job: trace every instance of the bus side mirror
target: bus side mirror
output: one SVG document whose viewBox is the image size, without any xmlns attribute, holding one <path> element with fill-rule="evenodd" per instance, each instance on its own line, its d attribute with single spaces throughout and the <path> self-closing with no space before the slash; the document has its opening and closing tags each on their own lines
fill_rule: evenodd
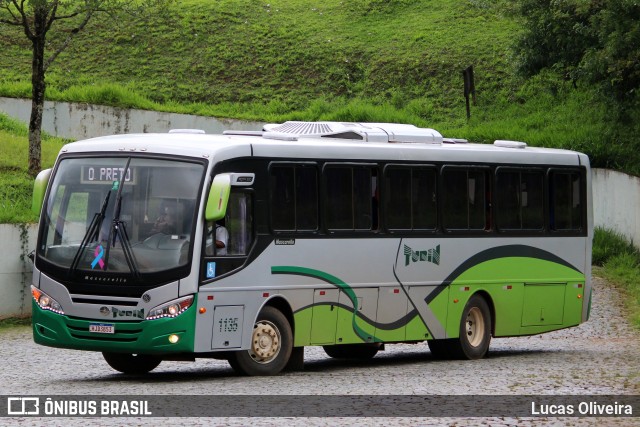
<svg viewBox="0 0 640 427">
<path fill-rule="evenodd" d="M 47 169 L 40 172 L 35 179 L 32 200 L 32 210 L 35 214 L 40 215 L 42 208 L 46 191 L 47 186 L 51 175 L 52 169 Z"/>
<path fill-rule="evenodd" d="M 208 221 L 217 221 L 225 217 L 231 186 L 231 182 L 232 174 L 228 173 L 216 175 L 213 180 L 209 193 L 205 210 L 205 219 Z"/>
</svg>

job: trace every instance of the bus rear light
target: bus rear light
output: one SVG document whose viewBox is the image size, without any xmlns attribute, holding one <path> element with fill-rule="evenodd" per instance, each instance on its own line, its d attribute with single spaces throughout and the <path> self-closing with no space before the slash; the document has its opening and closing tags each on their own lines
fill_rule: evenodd
<svg viewBox="0 0 640 427">
<path fill-rule="evenodd" d="M 65 314 L 58 302 L 39 289 L 31 285 L 32 296 L 41 309 L 50 311 L 54 312 L 58 314 Z"/>
<path fill-rule="evenodd" d="M 153 320 L 161 318 L 171 318 L 176 317 L 181 314 L 189 308 L 193 302 L 194 298 L 192 295 L 187 297 L 170 302 L 154 308 L 150 310 L 146 318 L 148 320 Z"/>
</svg>

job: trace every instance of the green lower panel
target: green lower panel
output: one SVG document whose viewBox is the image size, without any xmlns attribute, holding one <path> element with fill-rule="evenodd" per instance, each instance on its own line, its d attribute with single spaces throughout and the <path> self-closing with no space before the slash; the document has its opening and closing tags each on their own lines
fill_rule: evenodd
<svg viewBox="0 0 640 427">
<path fill-rule="evenodd" d="M 420 317 L 417 315 L 407 324 L 406 329 L 405 339 L 411 341 L 411 340 L 418 341 L 427 339 L 431 337 L 424 323 Z"/>
<path fill-rule="evenodd" d="M 301 311 L 294 313 L 294 320 L 295 324 L 294 331 L 294 346 L 298 347 L 301 346 L 306 346 L 310 345 L 310 332 L 312 328 L 312 309 L 306 309 Z"/>
<path fill-rule="evenodd" d="M 111 322 L 99 319 L 85 320 L 57 314 L 47 310 L 42 310 L 34 301 L 32 305 L 32 317 L 34 341 L 39 344 L 47 346 L 82 350 L 154 354 L 193 353 L 194 349 L 195 320 L 196 308 L 195 302 L 190 308 L 176 318 L 167 318 L 134 322 Z M 90 323 L 115 323 L 115 334 L 101 334 L 88 332 Z M 174 344 L 169 343 L 168 338 L 172 333 L 179 336 L 179 341 Z"/>
<path fill-rule="evenodd" d="M 323 306 L 324 310 L 309 308 L 294 313 L 295 326 L 294 346 L 337 344 L 350 344 L 372 342 L 395 342 L 409 340 L 423 340 L 429 337 L 428 331 L 418 314 L 406 324 L 400 325 L 394 329 L 377 329 L 375 325 L 369 323 L 359 316 L 354 316 L 353 311 L 338 307 L 334 307 L 332 311 L 328 306 Z M 311 319 L 313 315 L 315 322 L 314 324 Z M 320 342 L 319 337 L 324 338 Z M 319 328 L 321 324 L 323 329 Z"/>
</svg>

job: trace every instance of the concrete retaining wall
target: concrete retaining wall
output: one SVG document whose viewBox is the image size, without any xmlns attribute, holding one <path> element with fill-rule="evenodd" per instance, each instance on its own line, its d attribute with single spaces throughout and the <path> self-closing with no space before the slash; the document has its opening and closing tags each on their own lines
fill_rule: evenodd
<svg viewBox="0 0 640 427">
<path fill-rule="evenodd" d="M 0 295 L 0 319 L 12 316 L 19 316 L 31 313 L 31 297 L 30 286 L 32 278 L 32 263 L 25 257 L 35 246 L 37 229 L 35 225 L 28 225 L 25 229 L 25 239 L 24 246 L 21 238 L 22 228 L 16 225 L 0 224 Z M 24 260 L 20 259 L 23 252 L 25 256 Z"/>
<path fill-rule="evenodd" d="M 622 234 L 640 248 L 640 178 L 628 175 L 620 172 L 604 169 L 594 169 L 592 175 L 592 181 L 594 216 L 595 225 L 614 230 Z"/>
<path fill-rule="evenodd" d="M 125 109 L 88 104 L 46 101 L 44 105 L 42 130 L 52 135 L 76 140 L 106 135 L 128 133 L 166 132 L 171 129 L 202 129 L 209 133 L 221 133 L 225 130 L 261 130 L 263 123 L 170 113 L 141 110 Z M 0 112 L 28 124 L 31 110 L 31 100 L 0 97 Z"/>
</svg>

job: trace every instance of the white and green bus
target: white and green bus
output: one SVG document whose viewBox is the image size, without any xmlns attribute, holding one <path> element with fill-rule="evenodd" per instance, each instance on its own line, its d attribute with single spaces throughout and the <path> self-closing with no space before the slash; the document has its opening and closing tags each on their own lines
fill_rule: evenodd
<svg viewBox="0 0 640 427">
<path fill-rule="evenodd" d="M 484 145 L 444 138 L 437 131 L 408 125 L 379 123 L 290 122 L 265 126 L 261 132 L 228 132 L 217 136 L 184 129 L 163 134 L 117 135 L 76 142 L 63 146 L 53 169 L 41 172 L 34 185 L 34 208 L 41 215 L 32 283 L 34 340 L 47 346 L 102 352 L 110 367 L 125 373 L 146 373 L 165 360 L 226 359 L 237 372 L 249 375 L 270 375 L 302 366 L 304 346 L 322 346 L 330 358 L 369 358 L 392 343 L 426 343 L 434 357 L 476 359 L 486 355 L 491 338 L 531 335 L 578 325 L 589 318 L 591 294 L 591 245 L 593 228 L 589 160 L 585 154 L 570 151 L 527 147 L 525 143 L 506 140 Z"/>
</svg>

